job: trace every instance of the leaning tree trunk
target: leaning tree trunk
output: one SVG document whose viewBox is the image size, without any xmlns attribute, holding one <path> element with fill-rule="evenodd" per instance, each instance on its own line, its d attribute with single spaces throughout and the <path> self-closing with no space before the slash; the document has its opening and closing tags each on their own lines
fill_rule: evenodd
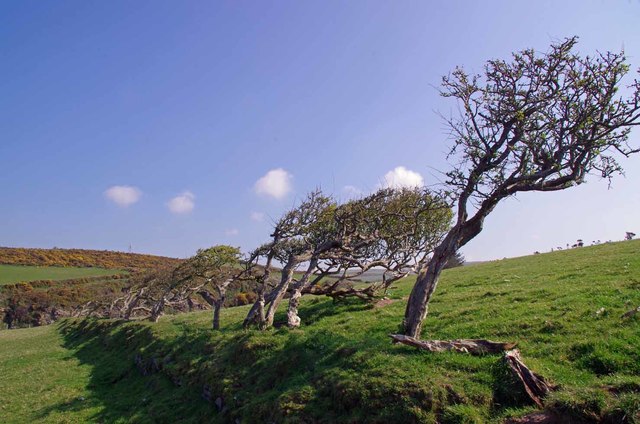
<svg viewBox="0 0 640 424">
<path fill-rule="evenodd" d="M 164 312 L 165 302 L 166 301 L 165 296 L 162 296 L 160 300 L 159 300 L 153 305 L 149 319 L 152 322 L 158 322 L 159 318 L 163 315 Z"/>
<path fill-rule="evenodd" d="M 126 309 L 123 318 L 127 320 L 129 320 L 136 307 L 137 307 L 144 293 L 145 289 L 143 287 L 142 290 L 141 288 L 136 296 L 131 300 L 129 300 L 129 304 L 127 306 L 126 304 Z"/>
<path fill-rule="evenodd" d="M 270 302 L 275 294 L 275 290 L 270 292 L 265 296 L 263 290 L 265 289 L 261 289 L 258 293 L 258 297 L 247 314 L 243 322 L 243 327 L 246 328 L 255 323 L 260 323 L 264 322 L 264 308 L 265 304 Z"/>
<path fill-rule="evenodd" d="M 263 324 L 263 329 L 272 326 L 277 309 L 285 295 L 290 284 L 293 279 L 294 270 L 297 262 L 293 260 L 289 260 L 285 267 L 283 268 L 281 281 L 272 294 L 273 297 L 269 305 Z"/>
<path fill-rule="evenodd" d="M 298 307 L 303 290 L 307 288 L 309 284 L 310 277 L 319 260 L 315 257 L 311 259 L 311 260 L 306 272 L 298 282 L 294 284 L 290 299 L 289 300 L 287 315 L 287 323 L 288 327 L 293 328 L 300 326 L 301 320 L 298 315 Z"/>
<path fill-rule="evenodd" d="M 478 214 L 473 218 L 452 228 L 439 246 L 434 251 L 433 256 L 426 267 L 419 272 L 417 279 L 408 301 L 403 322 L 404 335 L 420 339 L 422 324 L 428 313 L 428 305 L 435 290 L 441 273 L 450 258 L 454 256 L 458 249 L 463 246 L 481 232 L 484 218 L 483 214 Z"/>
<path fill-rule="evenodd" d="M 417 277 L 416 282 L 408 300 L 403 323 L 404 331 L 404 335 L 416 338 L 420 338 L 422 323 L 428 312 L 428 304 L 436 288 L 439 278 L 441 272 L 448 260 L 449 256 L 444 252 L 445 256 L 435 256 L 438 252 L 438 248 L 434 254 L 434 258 L 429 262 L 428 266 L 420 271 Z"/>
</svg>

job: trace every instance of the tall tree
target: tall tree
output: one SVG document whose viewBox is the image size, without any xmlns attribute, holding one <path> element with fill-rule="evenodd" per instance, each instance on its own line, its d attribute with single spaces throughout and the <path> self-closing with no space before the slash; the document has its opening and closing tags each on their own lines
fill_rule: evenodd
<svg viewBox="0 0 640 424">
<path fill-rule="evenodd" d="M 407 304 L 403 325 L 405 335 L 418 338 L 442 269 L 457 251 L 482 231 L 484 221 L 500 201 L 519 192 L 563 190 L 584 182 L 587 175 L 593 172 L 607 179 L 623 171 L 617 159 L 640 151 L 628 145 L 629 128 L 640 123 L 640 83 L 636 80 L 620 95 L 621 81 L 629 69 L 624 54 L 607 52 L 584 57 L 573 51 L 578 39 L 574 37 L 552 45 L 547 53 L 539 54 L 532 49 L 513 54 L 511 61 L 491 60 L 486 63 L 483 75 L 470 75 L 459 67 L 443 79 L 441 94 L 458 102 L 460 116 L 446 120 L 454 141 L 450 155 L 457 163 L 447 175 L 446 185 L 456 213 L 455 223 L 441 243 L 436 247 L 432 260 L 420 272 Z"/>
</svg>

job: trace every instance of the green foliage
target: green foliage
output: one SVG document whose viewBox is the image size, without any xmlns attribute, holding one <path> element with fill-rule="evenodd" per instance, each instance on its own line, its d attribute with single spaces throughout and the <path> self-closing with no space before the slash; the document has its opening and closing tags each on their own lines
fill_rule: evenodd
<svg viewBox="0 0 640 424">
<path fill-rule="evenodd" d="M 240 261 L 241 253 L 239 248 L 226 245 L 218 245 L 205 249 L 199 249 L 196 254 L 180 266 L 185 267 L 185 271 L 195 276 L 205 277 L 218 273 L 225 268 L 237 268 Z"/>
</svg>

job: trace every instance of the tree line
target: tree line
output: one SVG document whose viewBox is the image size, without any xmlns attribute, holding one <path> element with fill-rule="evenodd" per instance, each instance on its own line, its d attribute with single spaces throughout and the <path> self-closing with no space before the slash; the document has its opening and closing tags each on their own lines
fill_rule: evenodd
<svg viewBox="0 0 640 424">
<path fill-rule="evenodd" d="M 442 270 L 459 254 L 459 250 L 481 232 L 486 218 L 502 200 L 529 191 L 560 191 L 584 183 L 590 174 L 609 179 L 624 172 L 619 160 L 640 151 L 629 144 L 630 128 L 640 124 L 640 84 L 636 78 L 624 87 L 623 78 L 630 70 L 623 52 L 606 52 L 584 57 L 576 52 L 577 36 L 551 45 L 547 52 L 540 53 L 530 49 L 514 53 L 509 60 L 488 60 L 481 74 L 471 74 L 459 67 L 442 79 L 441 95 L 456 102 L 458 114 L 445 118 L 452 143 L 449 155 L 451 166 L 440 189 L 381 189 L 371 195 L 341 203 L 317 189 L 275 222 L 269 240 L 243 257 L 238 249 L 230 246 L 216 246 L 203 250 L 176 267 L 147 274 L 109 305 L 109 311 L 125 318 L 144 313 L 155 322 L 167 306 L 188 302 L 197 294 L 214 306 L 213 328 L 219 328 L 219 311 L 229 285 L 234 281 L 244 281 L 255 289 L 256 298 L 244 321 L 244 326 L 265 329 L 273 326 L 276 309 L 287 299 L 287 325 L 294 328 L 302 324 L 298 311 L 300 297 L 306 294 L 327 295 L 337 299 L 352 297 L 369 300 L 381 295 L 395 282 L 414 272 L 418 275 L 408 300 L 402 326 L 404 335 L 418 339 Z M 351 283 L 353 278 L 372 269 L 383 269 L 381 280 L 363 285 Z"/>
</svg>

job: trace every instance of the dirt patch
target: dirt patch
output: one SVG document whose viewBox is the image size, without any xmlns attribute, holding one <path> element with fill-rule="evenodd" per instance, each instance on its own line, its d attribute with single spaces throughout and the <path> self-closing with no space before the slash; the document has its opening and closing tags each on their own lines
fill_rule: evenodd
<svg viewBox="0 0 640 424">
<path fill-rule="evenodd" d="M 373 306 L 375 308 L 381 308 L 389 305 L 395 302 L 395 300 L 386 298 L 383 298 L 375 303 Z"/>
</svg>

